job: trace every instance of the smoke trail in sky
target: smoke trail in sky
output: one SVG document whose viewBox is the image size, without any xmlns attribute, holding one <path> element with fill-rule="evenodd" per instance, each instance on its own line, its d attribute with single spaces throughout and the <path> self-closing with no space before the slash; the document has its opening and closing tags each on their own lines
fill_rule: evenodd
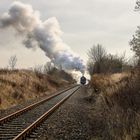
<svg viewBox="0 0 140 140">
<path fill-rule="evenodd" d="M 23 42 L 24 45 L 28 48 L 32 48 L 36 46 L 40 47 L 45 53 L 47 57 L 49 57 L 54 64 L 54 65 L 58 67 L 61 66 L 63 69 L 68 70 L 75 70 L 80 71 L 83 73 L 85 69 L 85 67 L 83 63 L 83 60 L 73 52 L 72 51 L 69 46 L 65 44 L 61 38 L 62 32 L 60 28 L 59 24 L 56 18 L 54 17 L 48 19 L 44 21 L 41 21 L 40 16 L 38 11 L 33 10 L 32 6 L 30 5 L 15 1 L 11 6 L 8 12 L 4 13 L 0 18 L 0 28 L 4 29 L 9 27 L 13 27 L 18 33 L 24 37 Z"/>
</svg>

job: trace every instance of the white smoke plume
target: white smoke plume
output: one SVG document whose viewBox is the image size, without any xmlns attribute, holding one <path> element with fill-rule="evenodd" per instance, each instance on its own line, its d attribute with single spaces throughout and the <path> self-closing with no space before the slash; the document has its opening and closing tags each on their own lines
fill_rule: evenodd
<svg viewBox="0 0 140 140">
<path fill-rule="evenodd" d="M 8 12 L 4 13 L 0 18 L 0 28 L 4 28 L 13 27 L 18 33 L 24 37 L 23 42 L 24 45 L 28 48 L 32 48 L 36 46 L 40 47 L 45 53 L 47 57 L 49 57 L 54 64 L 54 65 L 58 67 L 61 66 L 63 69 L 68 70 L 75 70 L 80 71 L 83 73 L 85 69 L 85 67 L 81 58 L 72 52 L 69 46 L 68 46 L 63 42 L 61 38 L 62 32 L 60 28 L 59 24 L 56 18 L 54 17 L 50 18 L 45 21 L 41 21 L 40 16 L 38 11 L 34 11 L 31 5 L 21 3 L 16 1 L 11 6 Z"/>
</svg>

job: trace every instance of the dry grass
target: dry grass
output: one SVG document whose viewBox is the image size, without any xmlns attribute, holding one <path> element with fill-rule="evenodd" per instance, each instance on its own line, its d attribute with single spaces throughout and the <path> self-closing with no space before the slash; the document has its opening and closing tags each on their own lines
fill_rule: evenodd
<svg viewBox="0 0 140 140">
<path fill-rule="evenodd" d="M 98 91 L 103 91 L 107 89 L 107 88 L 112 86 L 115 85 L 117 84 L 115 83 L 119 83 L 122 79 L 130 76 L 130 73 L 117 73 L 115 74 L 106 74 L 108 75 L 102 74 L 97 74 L 93 75 L 90 82 L 90 86 L 95 88 L 96 89 L 100 90 Z"/>
<path fill-rule="evenodd" d="M 135 70 L 137 71 L 132 71 L 131 73 L 123 74 L 123 76 L 119 76 L 119 80 L 115 80 L 113 83 L 113 79 L 109 78 L 113 76 L 106 76 L 102 79 L 100 83 L 98 82 L 99 87 L 101 90 L 99 95 L 97 96 L 96 101 L 93 106 L 92 113 L 91 117 L 92 117 L 94 123 L 93 129 L 95 137 L 98 140 L 139 140 L 140 138 L 140 74 L 139 70 Z M 92 81 L 92 85 L 93 87 L 93 83 Z"/>
<path fill-rule="evenodd" d="M 1 69 L 0 72 L 0 109 L 5 109 L 9 107 L 13 106 L 25 101 L 26 100 L 28 100 L 36 98 L 40 96 L 43 96 L 49 93 L 50 92 L 52 92 L 61 87 L 63 87 L 69 84 L 70 84 L 70 82 L 65 80 L 60 77 L 58 81 L 58 79 L 55 79 L 55 75 L 47 75 L 36 72 L 31 71 L 27 70 L 13 70 L 13 71 L 5 69 Z"/>
</svg>

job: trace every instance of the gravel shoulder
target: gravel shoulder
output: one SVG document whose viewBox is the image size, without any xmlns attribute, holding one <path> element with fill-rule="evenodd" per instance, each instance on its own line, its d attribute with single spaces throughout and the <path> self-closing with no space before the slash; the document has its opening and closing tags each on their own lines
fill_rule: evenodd
<svg viewBox="0 0 140 140">
<path fill-rule="evenodd" d="M 90 116 L 90 110 L 91 106 L 89 102 L 85 100 L 88 95 L 87 94 L 85 87 L 84 86 L 80 88 L 80 90 L 73 95 L 56 111 L 44 122 L 45 126 L 43 130 L 43 135 L 39 136 L 38 140 L 91 140 L 92 138 L 92 124 L 93 126 Z"/>
</svg>

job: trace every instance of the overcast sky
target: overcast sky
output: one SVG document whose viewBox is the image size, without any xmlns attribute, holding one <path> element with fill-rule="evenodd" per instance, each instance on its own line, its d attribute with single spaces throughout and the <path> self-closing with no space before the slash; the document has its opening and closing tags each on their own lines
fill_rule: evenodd
<svg viewBox="0 0 140 140">
<path fill-rule="evenodd" d="M 43 0 L 20 0 L 24 3 L 31 4 L 34 9 L 40 11 L 41 19 L 45 20 L 51 17 L 56 17 L 60 24 L 61 28 L 63 32 L 63 38 L 64 42 L 70 46 L 74 52 L 80 55 L 82 59 L 86 62 L 87 58 L 87 51 L 95 44 L 99 43 L 106 47 L 107 51 L 114 54 L 117 53 L 123 53 L 123 51 L 126 51 L 127 56 L 131 56 L 133 54 L 130 50 L 129 42 L 136 29 L 140 22 L 140 13 L 134 11 L 135 4 L 135 0 L 49 0 L 51 1 Z M 23 46 L 21 42 L 21 38 L 17 37 L 12 29 L 6 30 L 0 30 L 0 67 L 6 67 L 8 64 L 8 60 L 10 56 L 16 54 L 18 58 L 18 67 L 30 67 L 34 66 L 38 64 L 45 64 L 47 59 L 45 55 L 40 49 L 32 50 L 28 49 Z M 13 1 L 14 0 L 0 0 L 0 16 L 7 11 Z"/>
</svg>

